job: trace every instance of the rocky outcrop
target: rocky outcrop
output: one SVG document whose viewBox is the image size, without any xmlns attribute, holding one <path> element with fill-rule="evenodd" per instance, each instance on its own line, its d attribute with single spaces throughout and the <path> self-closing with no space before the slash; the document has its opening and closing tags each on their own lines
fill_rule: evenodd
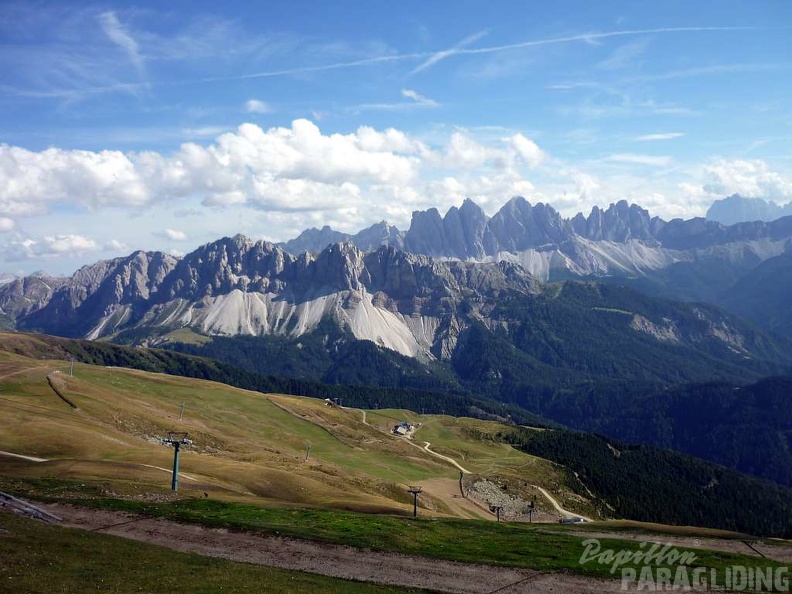
<svg viewBox="0 0 792 594">
<path fill-rule="evenodd" d="M 571 220 L 572 226 L 577 235 L 596 241 L 602 240 L 622 243 L 632 240 L 641 240 L 656 244 L 657 233 L 661 230 L 665 222 L 657 217 L 650 217 L 649 212 L 635 204 L 630 205 L 625 200 L 612 204 L 604 211 L 595 205 L 587 219 L 580 213 Z"/>
<path fill-rule="evenodd" d="M 0 313 L 12 319 L 21 319 L 37 311 L 50 302 L 56 290 L 68 282 L 68 277 L 52 277 L 42 273 L 35 273 L 27 277 L 10 279 L 0 285 Z"/>
</svg>

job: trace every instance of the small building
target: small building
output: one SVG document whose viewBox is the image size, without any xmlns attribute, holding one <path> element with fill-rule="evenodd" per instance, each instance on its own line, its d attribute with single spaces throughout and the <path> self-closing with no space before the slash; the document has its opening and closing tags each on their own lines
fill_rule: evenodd
<svg viewBox="0 0 792 594">
<path fill-rule="evenodd" d="M 406 422 L 401 422 L 393 427 L 392 432 L 395 435 L 403 436 L 407 435 L 413 431 L 413 427 L 410 423 Z"/>
</svg>

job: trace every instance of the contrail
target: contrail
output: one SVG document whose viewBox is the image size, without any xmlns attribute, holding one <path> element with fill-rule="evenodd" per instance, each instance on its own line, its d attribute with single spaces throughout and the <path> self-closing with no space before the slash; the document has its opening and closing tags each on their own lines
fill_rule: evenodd
<svg viewBox="0 0 792 594">
<path fill-rule="evenodd" d="M 488 33 L 488 30 L 484 30 L 469 36 L 450 49 L 436 52 L 427 60 L 414 69 L 408 74 L 413 75 L 428 68 L 440 61 L 455 54 L 460 53 L 462 49 L 481 38 Z"/>
<path fill-rule="evenodd" d="M 662 34 L 696 32 L 722 32 L 733 31 L 766 30 L 766 27 L 747 27 L 672 27 L 649 29 L 641 29 L 581 34 L 570 36 L 533 40 L 504 45 L 476 48 L 466 48 L 465 46 L 481 38 L 487 31 L 478 32 L 463 40 L 451 49 L 432 52 L 422 52 L 381 56 L 331 64 L 286 69 L 226 77 L 213 77 L 190 82 L 211 82 L 227 80 L 240 80 L 257 78 L 283 76 L 297 74 L 358 67 L 380 63 L 422 59 L 427 59 L 409 74 L 414 74 L 430 67 L 441 60 L 454 55 L 470 55 L 496 53 L 515 49 L 547 45 L 604 39 L 615 37 L 651 34 Z"/>
<path fill-rule="evenodd" d="M 422 71 L 444 59 L 456 55 L 468 55 L 489 54 L 523 48 L 636 35 L 702 32 L 717 32 L 763 30 L 785 30 L 791 27 L 701 27 L 672 27 L 649 29 L 640 29 L 580 34 L 569 36 L 526 41 L 510 44 L 477 48 L 469 48 L 463 47 L 481 38 L 487 31 L 473 34 L 450 49 L 431 52 L 417 52 L 370 57 L 357 60 L 320 65 L 299 67 L 245 74 L 172 81 L 164 81 L 144 83 L 128 83 L 81 89 L 58 90 L 38 92 L 5 88 L 6 92 L 24 96 L 54 97 L 117 91 L 122 90 L 133 92 L 136 88 L 156 86 L 162 87 L 286 76 L 361 67 L 383 63 L 413 60 L 425 60 L 419 66 L 412 70 L 410 74 Z"/>
<path fill-rule="evenodd" d="M 521 42 L 504 45 L 470 49 L 460 49 L 457 54 L 480 54 L 495 53 L 514 49 L 580 41 L 588 41 L 623 36 L 654 34 L 719 31 L 739 31 L 768 29 L 764 27 L 671 27 L 667 28 L 641 29 L 582 34 L 570 36 Z"/>
</svg>

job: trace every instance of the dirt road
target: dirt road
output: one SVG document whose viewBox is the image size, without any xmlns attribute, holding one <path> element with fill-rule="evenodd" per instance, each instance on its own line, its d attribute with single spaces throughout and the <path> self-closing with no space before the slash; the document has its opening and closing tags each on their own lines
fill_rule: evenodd
<svg viewBox="0 0 792 594">
<path fill-rule="evenodd" d="M 531 485 L 539 490 L 558 512 L 562 516 L 565 518 L 580 518 L 585 521 L 589 522 L 593 521 L 591 519 L 563 508 L 553 496 L 545 489 L 537 485 Z"/>
<path fill-rule="evenodd" d="M 553 592 L 576 594 L 590 594 L 619 591 L 619 582 L 598 580 L 564 573 L 550 573 L 461 563 L 289 539 L 207 528 L 123 513 L 89 509 L 60 504 L 43 506 L 50 512 L 63 518 L 64 525 L 101 532 L 191 553 L 237 561 L 278 567 L 367 582 L 425 588 L 441 592 L 469 594 L 507 594 Z"/>
<path fill-rule="evenodd" d="M 438 453 L 430 450 L 431 442 L 424 442 L 425 445 L 423 449 L 430 454 L 436 457 L 447 461 L 453 465 L 462 472 L 467 474 L 471 474 L 468 470 L 462 467 L 457 461 L 452 458 Z"/>
</svg>

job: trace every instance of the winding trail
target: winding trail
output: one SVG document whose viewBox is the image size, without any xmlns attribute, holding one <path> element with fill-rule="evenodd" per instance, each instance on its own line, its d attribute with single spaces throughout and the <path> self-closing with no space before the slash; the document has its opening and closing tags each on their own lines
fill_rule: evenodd
<svg viewBox="0 0 792 594">
<path fill-rule="evenodd" d="M 585 522 L 592 522 L 593 520 L 580 514 L 564 509 L 554 497 L 545 489 L 537 485 L 531 485 L 540 491 L 562 517 L 566 519 L 572 519 L 579 518 Z M 436 457 L 444 460 L 452 464 L 463 473 L 468 474 L 473 474 L 463 467 L 453 458 L 435 452 L 430 449 L 431 442 L 424 442 L 423 450 Z"/>
<path fill-rule="evenodd" d="M 592 519 L 570 511 L 563 508 L 558 502 L 547 490 L 540 486 L 536 485 L 531 485 L 535 488 L 538 489 L 560 514 L 567 519 L 579 518 L 586 522 L 592 522 Z"/>
<path fill-rule="evenodd" d="M 429 449 L 431 444 L 430 442 L 424 442 L 425 446 L 421 449 L 423 449 L 430 454 L 436 457 L 444 460 L 449 462 L 462 472 L 466 474 L 472 474 L 472 473 L 460 465 L 457 461 L 450 457 L 440 454 Z"/>
</svg>

